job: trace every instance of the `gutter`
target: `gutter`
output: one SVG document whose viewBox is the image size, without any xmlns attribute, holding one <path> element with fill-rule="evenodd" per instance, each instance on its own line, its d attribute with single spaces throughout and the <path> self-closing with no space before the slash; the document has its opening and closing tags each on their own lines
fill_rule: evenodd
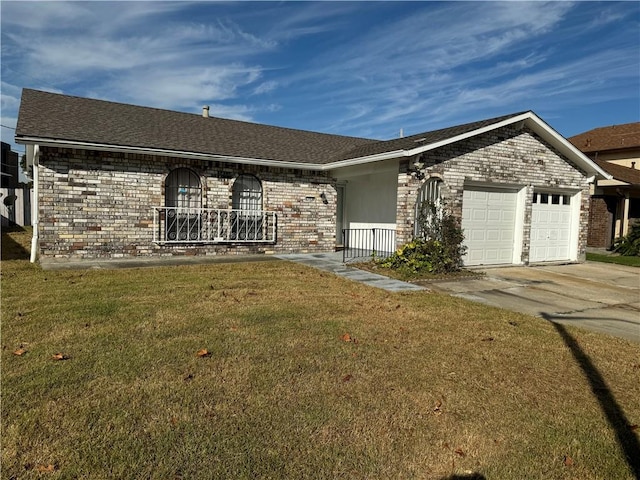
<svg viewBox="0 0 640 480">
<path fill-rule="evenodd" d="M 323 164 L 274 160 L 246 157 L 239 157 L 215 154 L 211 154 L 143 147 L 138 147 L 104 144 L 88 142 L 69 141 L 36 137 L 16 137 L 16 143 L 20 144 L 46 146 L 50 147 L 88 149 L 99 151 L 107 151 L 138 154 L 145 154 L 215 161 L 238 164 L 245 164 L 312 171 L 327 171 L 342 167 L 357 165 L 413 155 L 413 153 L 403 150 L 399 150 Z"/>
<path fill-rule="evenodd" d="M 546 141 L 559 150 L 565 155 L 577 157 L 582 168 L 608 180 L 613 178 L 538 117 L 530 111 L 496 123 L 436 142 L 406 150 L 397 150 L 332 162 L 324 164 L 273 160 L 247 157 L 237 157 L 225 155 L 199 153 L 155 148 L 125 146 L 34 137 L 16 137 L 16 142 L 20 144 L 36 144 L 43 146 L 89 149 L 101 151 L 115 151 L 124 153 L 147 154 L 215 161 L 237 164 L 246 164 L 282 168 L 289 168 L 308 171 L 328 171 L 340 168 L 398 158 L 406 158 L 469 138 L 512 124 L 517 124 L 521 127 L 527 124 Z"/>
</svg>

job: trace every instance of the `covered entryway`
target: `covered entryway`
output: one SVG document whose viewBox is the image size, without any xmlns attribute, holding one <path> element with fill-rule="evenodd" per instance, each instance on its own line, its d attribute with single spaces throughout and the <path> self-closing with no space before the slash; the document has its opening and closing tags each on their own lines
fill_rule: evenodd
<svg viewBox="0 0 640 480">
<path fill-rule="evenodd" d="M 481 187 L 469 186 L 464 188 L 462 223 L 467 251 L 464 258 L 464 262 L 466 266 L 483 265 L 512 264 L 514 257 L 516 221 L 516 215 L 518 204 L 518 192 L 514 189 L 507 190 L 488 187 Z"/>
<path fill-rule="evenodd" d="M 571 254 L 572 211 L 570 195 L 555 193 L 536 192 L 533 196 L 532 205 L 531 239 L 529 261 L 534 262 L 570 260 Z"/>
</svg>

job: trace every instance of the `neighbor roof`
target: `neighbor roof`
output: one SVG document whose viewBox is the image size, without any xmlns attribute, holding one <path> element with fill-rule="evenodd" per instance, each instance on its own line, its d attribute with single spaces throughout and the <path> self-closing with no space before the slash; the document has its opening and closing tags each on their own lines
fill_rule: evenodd
<svg viewBox="0 0 640 480">
<path fill-rule="evenodd" d="M 597 128 L 572 137 L 568 138 L 569 141 L 584 153 L 588 153 L 627 149 L 640 147 L 640 121 L 634 123 L 630 123 Z"/>
<path fill-rule="evenodd" d="M 613 176 L 614 179 L 636 186 L 640 185 L 640 170 L 633 168 L 631 168 L 601 160 L 595 160 L 595 162 L 604 170 L 608 173 Z"/>
</svg>

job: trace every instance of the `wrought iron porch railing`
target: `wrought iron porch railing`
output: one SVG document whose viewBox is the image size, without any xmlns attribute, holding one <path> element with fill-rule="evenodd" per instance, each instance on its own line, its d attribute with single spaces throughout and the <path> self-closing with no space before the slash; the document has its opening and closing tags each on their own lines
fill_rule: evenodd
<svg viewBox="0 0 640 480">
<path fill-rule="evenodd" d="M 248 210 L 226 209 L 183 208 L 177 207 L 154 207 L 153 212 L 153 220 L 154 242 L 161 243 L 275 243 L 277 239 L 277 216 L 275 212 Z"/>
<path fill-rule="evenodd" d="M 391 229 L 370 228 L 372 229 L 343 229 L 343 240 L 344 244 L 343 255 L 343 263 L 359 259 L 370 258 L 374 256 L 380 258 L 386 258 L 393 254 L 395 250 L 396 236 L 396 231 Z"/>
</svg>

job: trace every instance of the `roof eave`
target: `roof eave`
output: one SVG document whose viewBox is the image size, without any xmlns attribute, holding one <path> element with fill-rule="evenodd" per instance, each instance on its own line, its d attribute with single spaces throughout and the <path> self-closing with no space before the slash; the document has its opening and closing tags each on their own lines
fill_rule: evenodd
<svg viewBox="0 0 640 480">
<path fill-rule="evenodd" d="M 492 124 L 435 142 L 408 150 L 397 150 L 325 163 L 308 163 L 223 155 L 161 149 L 155 148 L 126 146 L 64 140 L 16 135 L 15 139 L 18 144 L 37 144 L 43 146 L 74 148 L 89 148 L 95 150 L 157 155 L 217 161 L 239 164 L 245 164 L 316 171 L 324 171 L 392 159 L 409 157 L 498 129 L 510 125 L 520 123 L 529 127 L 542 138 L 591 176 L 595 176 L 601 179 L 610 180 L 614 177 L 606 172 L 531 111 L 529 111 Z"/>
<path fill-rule="evenodd" d="M 289 168 L 303 170 L 324 170 L 324 165 L 313 163 L 296 162 L 246 157 L 229 156 L 225 155 L 162 149 L 156 148 L 117 145 L 63 140 L 39 137 L 16 136 L 15 140 L 17 144 L 46 146 L 51 147 L 65 148 L 88 149 L 100 151 L 112 151 L 124 153 L 143 154 L 171 157 L 175 157 L 215 161 L 239 164 L 245 164 L 284 168 Z"/>
</svg>

